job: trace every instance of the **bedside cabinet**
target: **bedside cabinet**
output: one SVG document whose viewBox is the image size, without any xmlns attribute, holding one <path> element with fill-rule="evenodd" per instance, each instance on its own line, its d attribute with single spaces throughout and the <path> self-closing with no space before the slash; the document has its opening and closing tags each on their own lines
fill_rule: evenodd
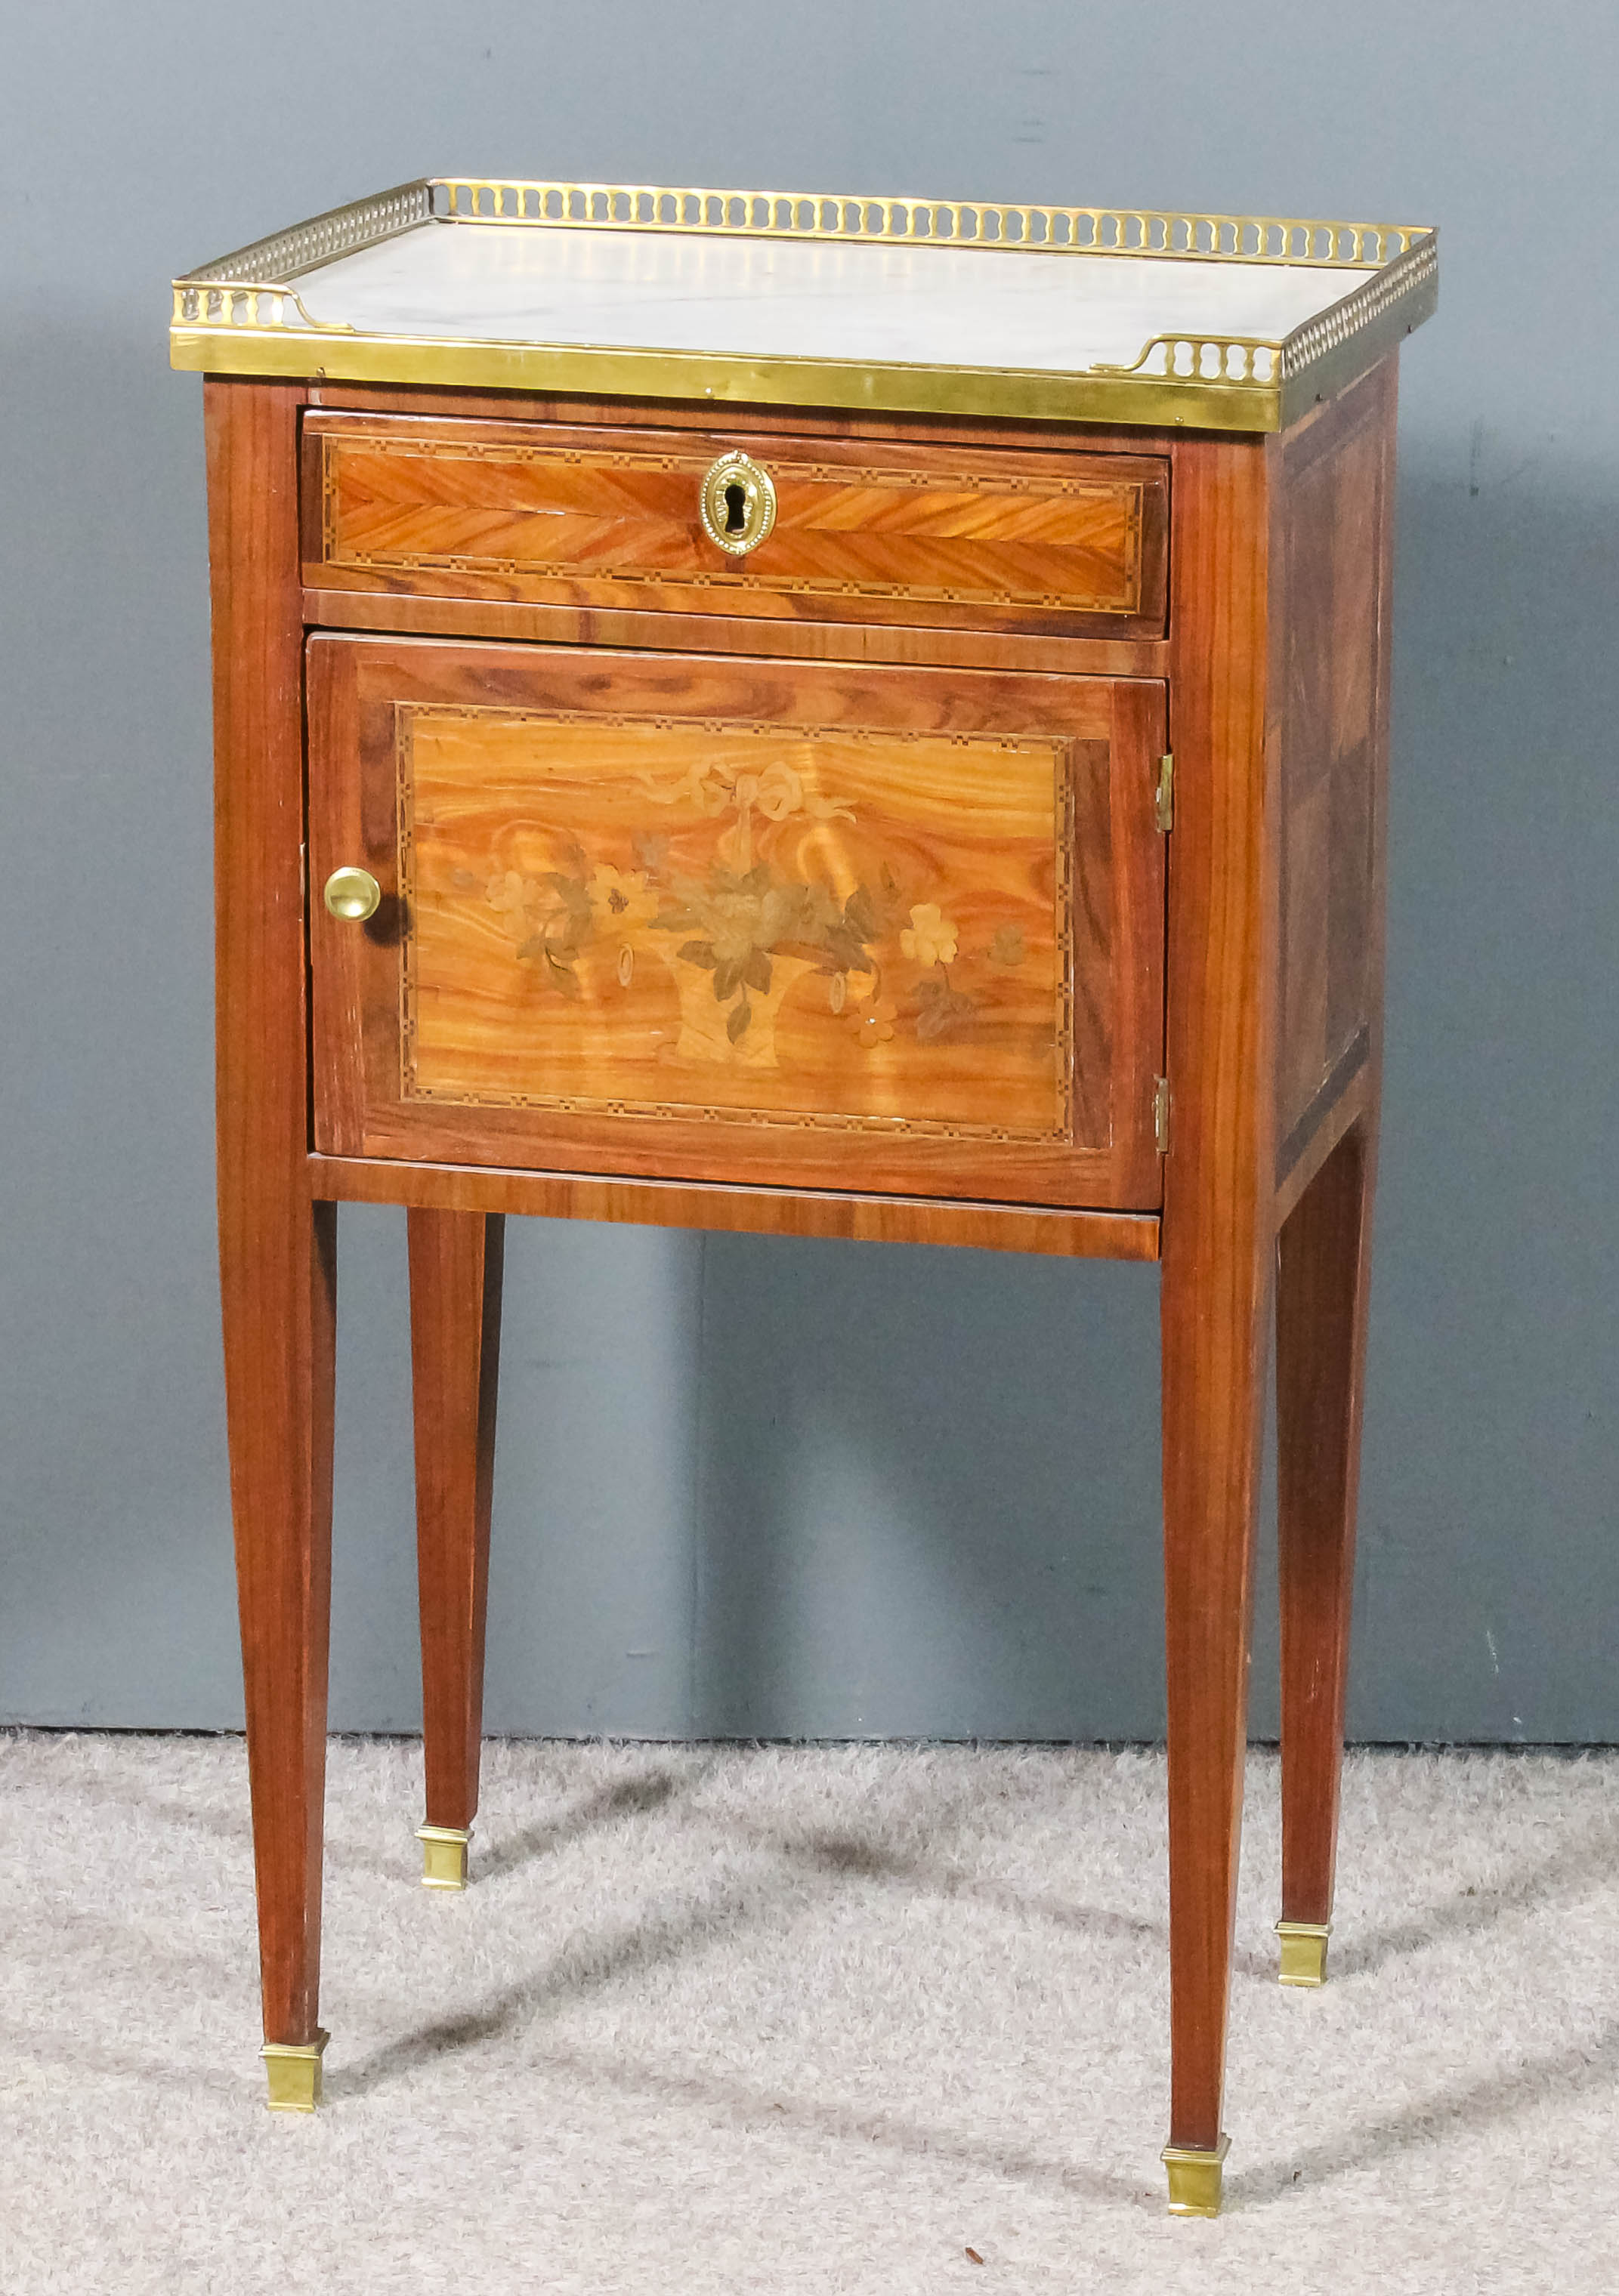
<svg viewBox="0 0 1619 2296">
<path fill-rule="evenodd" d="M 1434 302 L 1434 235 L 1401 226 L 436 178 L 300 226 L 175 283 L 173 359 L 206 373 L 218 773 L 218 1172 L 227 1390 L 271 2104 L 308 2110 L 319 2095 L 318 1972 L 338 1201 L 407 1208 L 426 1759 L 425 1880 L 461 1886 L 476 1807 L 504 1218 L 511 1213 L 1123 1258 L 1161 1265 L 1171 1939 L 1171 2209 L 1212 2213 L 1226 2147 L 1220 2113 L 1264 1376 L 1275 1311 L 1283 1632 L 1282 1982 L 1320 1982 L 1331 1912 L 1378 1092 L 1395 348 Z"/>
</svg>

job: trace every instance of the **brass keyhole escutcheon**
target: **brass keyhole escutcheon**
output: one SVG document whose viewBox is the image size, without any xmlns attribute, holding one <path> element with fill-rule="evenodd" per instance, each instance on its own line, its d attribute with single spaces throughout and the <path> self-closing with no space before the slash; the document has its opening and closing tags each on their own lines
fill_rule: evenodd
<svg viewBox="0 0 1619 2296">
<path fill-rule="evenodd" d="M 344 866 L 334 871 L 327 880 L 324 890 L 325 904 L 329 913 L 337 920 L 351 922 L 364 922 L 375 914 L 382 898 L 379 882 L 369 872 L 359 866 Z"/>
<path fill-rule="evenodd" d="M 744 556 L 766 538 L 774 524 L 777 505 L 775 489 L 768 472 L 740 449 L 719 457 L 704 475 L 700 490 L 699 504 L 702 524 L 710 539 L 731 556 Z"/>
</svg>

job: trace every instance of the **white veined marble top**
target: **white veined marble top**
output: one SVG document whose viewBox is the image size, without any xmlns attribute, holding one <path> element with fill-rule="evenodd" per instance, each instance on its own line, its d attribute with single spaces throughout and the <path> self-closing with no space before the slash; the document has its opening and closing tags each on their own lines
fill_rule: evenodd
<svg viewBox="0 0 1619 2296">
<path fill-rule="evenodd" d="M 1081 373 L 1098 364 L 1128 365 L 1161 333 L 1276 340 L 1365 283 L 1367 271 L 1138 257 L 723 238 L 687 234 L 431 223 L 321 266 L 296 280 L 300 298 L 316 322 L 343 323 L 366 334 L 652 349 L 728 356 Z"/>
</svg>

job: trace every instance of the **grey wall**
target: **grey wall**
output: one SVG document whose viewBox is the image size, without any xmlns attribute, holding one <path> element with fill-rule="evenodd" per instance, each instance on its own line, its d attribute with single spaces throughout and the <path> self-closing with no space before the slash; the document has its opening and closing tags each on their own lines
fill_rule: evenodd
<svg viewBox="0 0 1619 2296">
<path fill-rule="evenodd" d="M 240 1718 L 212 1251 L 207 640 L 199 383 L 165 367 L 165 283 L 173 272 L 326 206 L 433 169 L 971 194 L 1440 221 L 1445 233 L 1442 312 L 1406 354 L 1403 395 L 1385 1152 L 1369 1381 L 1353 1731 L 1384 1738 L 1619 1739 L 1619 1553 L 1615 1513 L 1615 647 L 1619 584 L 1613 102 L 1619 32 L 1609 0 L 1360 0 L 1360 5 L 1102 7 L 1069 0 L 437 5 L 287 0 L 275 8 L 0 4 L 0 1717 L 37 1722 L 226 1726 Z M 490 1726 L 538 1732 L 1152 1735 L 1161 1728 L 1155 1277 L 1146 1270 L 530 1224 L 511 1234 L 490 1644 Z M 402 1217 L 344 1212 L 333 1718 L 341 1726 L 409 1727 L 416 1718 Z M 1274 1636 L 1262 1591 L 1254 1726 L 1274 1726 Z"/>
</svg>

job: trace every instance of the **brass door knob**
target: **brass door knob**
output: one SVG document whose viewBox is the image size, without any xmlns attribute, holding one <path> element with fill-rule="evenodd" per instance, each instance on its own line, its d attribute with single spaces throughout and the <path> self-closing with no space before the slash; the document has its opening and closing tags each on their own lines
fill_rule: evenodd
<svg viewBox="0 0 1619 2296">
<path fill-rule="evenodd" d="M 705 473 L 700 488 L 699 505 L 702 524 L 710 539 L 729 554 L 742 557 L 766 539 L 774 523 L 777 506 L 775 488 L 768 472 L 740 449 L 720 456 Z"/>
<path fill-rule="evenodd" d="M 374 915 L 381 903 L 382 892 L 378 881 L 366 869 L 357 866 L 343 866 L 333 872 L 327 880 L 323 892 L 326 908 L 333 917 L 344 922 L 363 922 Z"/>
</svg>

